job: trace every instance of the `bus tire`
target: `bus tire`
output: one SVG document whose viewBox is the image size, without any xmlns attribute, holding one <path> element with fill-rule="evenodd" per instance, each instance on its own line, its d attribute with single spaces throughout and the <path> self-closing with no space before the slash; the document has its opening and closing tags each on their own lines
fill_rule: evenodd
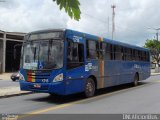
<svg viewBox="0 0 160 120">
<path fill-rule="evenodd" d="M 134 80 L 133 85 L 136 86 L 138 85 L 139 77 L 137 73 L 136 73 L 134 77 Z"/>
<path fill-rule="evenodd" d="M 93 79 L 89 78 L 86 80 L 85 91 L 85 95 L 87 98 L 90 97 L 94 96 L 95 92 L 96 87 L 95 89 L 95 83 Z"/>
</svg>

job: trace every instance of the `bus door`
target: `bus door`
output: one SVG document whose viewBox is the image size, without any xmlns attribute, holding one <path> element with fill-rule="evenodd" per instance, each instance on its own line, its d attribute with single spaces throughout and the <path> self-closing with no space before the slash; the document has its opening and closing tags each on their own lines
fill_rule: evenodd
<svg viewBox="0 0 160 120">
<path fill-rule="evenodd" d="M 84 82 L 85 75 L 84 58 L 84 45 L 83 43 L 75 42 L 71 41 L 73 40 L 66 40 L 68 41 L 67 44 L 68 42 L 67 49 L 67 64 L 66 79 L 67 79 L 66 84 L 66 90 L 67 94 L 71 94 L 73 93 L 80 92 L 84 91 L 85 81 Z"/>
</svg>

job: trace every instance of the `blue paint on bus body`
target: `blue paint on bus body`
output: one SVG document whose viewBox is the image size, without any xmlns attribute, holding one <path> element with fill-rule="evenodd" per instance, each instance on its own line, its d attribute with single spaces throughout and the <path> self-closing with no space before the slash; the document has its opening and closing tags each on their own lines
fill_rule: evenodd
<svg viewBox="0 0 160 120">
<path fill-rule="evenodd" d="M 67 70 L 67 43 L 66 39 L 71 39 L 77 42 L 84 44 L 84 51 L 87 51 L 86 44 L 86 39 L 92 39 L 98 41 L 99 41 L 99 37 L 71 30 L 66 29 L 65 31 L 64 52 L 64 66 L 62 69 L 45 71 L 41 70 L 36 71 L 32 70 L 26 70 L 22 68 L 20 70 L 21 74 L 23 75 L 25 80 L 21 80 L 20 82 L 20 86 L 21 90 L 32 91 L 48 93 L 53 93 L 63 95 L 67 95 L 82 92 L 85 90 L 85 86 L 86 80 L 88 77 L 93 76 L 96 78 L 97 82 L 97 89 L 101 88 L 100 86 L 101 78 L 103 77 L 104 79 L 104 87 L 108 87 L 133 82 L 135 74 L 137 73 L 139 74 L 139 78 L 140 80 L 144 80 L 150 76 L 150 61 L 146 62 L 127 61 L 117 60 L 104 60 L 104 75 L 105 76 L 101 76 L 100 71 L 100 60 L 98 59 L 91 60 L 87 60 L 87 52 L 84 52 L 84 65 L 83 65 L 79 67 Z M 122 46 L 145 51 L 149 52 L 149 50 L 144 48 L 139 47 L 123 43 L 107 39 L 103 39 L 105 40 L 103 41 L 114 45 L 120 45 Z M 63 81 L 57 82 L 53 82 L 54 78 L 59 74 L 60 74 L 63 73 L 63 77 L 64 77 Z M 35 82 L 29 82 L 27 81 L 28 77 L 30 77 L 27 72 L 34 73 L 35 75 Z M 36 86 L 41 85 L 38 87 Z"/>
</svg>

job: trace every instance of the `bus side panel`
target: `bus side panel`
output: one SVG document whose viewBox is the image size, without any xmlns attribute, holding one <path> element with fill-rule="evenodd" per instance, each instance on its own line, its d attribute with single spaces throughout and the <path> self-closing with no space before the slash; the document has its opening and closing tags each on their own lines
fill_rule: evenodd
<svg viewBox="0 0 160 120">
<path fill-rule="evenodd" d="M 77 79 L 72 80 L 68 79 L 67 81 L 68 81 L 66 84 L 66 95 L 77 93 L 83 92 L 85 90 L 84 85 L 85 87 L 85 79 L 75 78 Z"/>
<path fill-rule="evenodd" d="M 106 59 L 105 63 L 104 78 L 104 85 L 103 87 L 101 86 L 102 82 L 101 84 L 101 80 L 100 78 L 103 77 L 104 76 L 100 76 L 99 80 L 98 78 L 98 88 L 101 88 L 113 86 L 129 83 L 133 82 L 134 81 L 134 77 L 137 72 L 139 75 L 139 80 L 143 80 L 147 79 L 150 75 L 150 63 L 144 62 L 138 62 L 122 61 L 117 61 L 119 60 L 115 61 L 115 60 L 113 61 L 109 60 L 107 61 Z M 100 68 L 100 65 L 99 66 Z M 100 69 L 99 70 L 100 72 Z"/>
<path fill-rule="evenodd" d="M 125 61 L 121 63 L 122 67 L 121 65 L 120 76 L 120 81 L 124 81 L 121 83 L 125 84 L 123 83 L 130 83 L 134 81 L 134 77 L 137 72 L 139 76 L 139 80 L 143 80 L 148 78 L 150 75 L 150 69 L 149 65 L 150 67 L 149 63 L 141 62 L 127 62 Z"/>
<path fill-rule="evenodd" d="M 131 63 L 120 61 L 116 60 L 118 61 L 106 61 L 105 66 L 105 87 L 108 87 L 122 84 L 129 83 L 133 81 L 133 75 L 134 77 L 133 72 L 134 74 L 133 69 L 133 63 Z"/>
<path fill-rule="evenodd" d="M 108 87 L 122 84 L 129 83 L 133 82 L 134 81 L 134 77 L 137 72 L 139 75 L 139 79 L 142 80 L 147 79 L 150 75 L 150 66 L 149 68 L 150 64 L 149 63 L 139 62 L 120 61 L 113 61 L 107 60 L 109 61 L 105 61 L 105 76 L 104 74 L 105 79 L 104 81 L 105 87 Z"/>
<path fill-rule="evenodd" d="M 82 92 L 85 90 L 85 78 L 86 74 L 84 66 L 80 66 L 82 67 L 78 67 L 70 70 L 67 70 L 66 75 L 66 94 L 70 94 Z"/>
<path fill-rule="evenodd" d="M 105 81 L 104 82 L 105 86 L 103 87 L 108 87 L 117 85 L 119 80 L 118 74 L 119 70 L 119 65 L 121 65 L 117 62 L 109 60 L 106 60 L 105 63 L 105 75 L 104 73 Z"/>
<path fill-rule="evenodd" d="M 146 62 L 141 65 L 142 69 L 142 76 L 140 80 L 144 80 L 150 77 L 151 72 L 150 69 L 150 63 L 148 62 Z"/>
<path fill-rule="evenodd" d="M 120 84 L 130 83 L 133 82 L 134 74 L 135 74 L 134 67 L 134 63 L 132 62 L 125 61 L 121 61 L 121 67 L 119 73 L 120 71 L 120 82 L 121 80 Z"/>
<path fill-rule="evenodd" d="M 85 67 L 85 71 L 89 71 L 85 73 L 88 73 L 86 74 L 86 78 L 87 78 L 92 75 L 93 76 L 95 77 L 97 81 L 96 80 L 97 84 L 97 89 L 103 88 L 106 87 L 105 84 L 105 61 L 96 59 L 91 59 L 93 60 L 88 60 L 86 63 Z"/>
<path fill-rule="evenodd" d="M 118 84 L 121 84 L 130 83 L 134 81 L 134 77 L 137 71 L 137 73 L 138 73 L 140 78 L 141 78 L 141 74 L 142 72 L 140 68 L 135 68 L 135 65 L 138 65 L 139 67 L 139 64 L 135 62 L 125 61 L 121 61 L 120 77 L 120 81 L 122 81 Z"/>
</svg>

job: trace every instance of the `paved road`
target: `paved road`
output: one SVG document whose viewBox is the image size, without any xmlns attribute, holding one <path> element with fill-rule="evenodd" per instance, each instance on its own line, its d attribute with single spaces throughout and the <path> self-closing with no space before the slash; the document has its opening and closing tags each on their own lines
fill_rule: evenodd
<svg viewBox="0 0 160 120">
<path fill-rule="evenodd" d="M 19 86 L 19 82 L 17 81 L 13 82 L 12 80 L 0 80 L 0 88 L 5 87 L 15 86 Z"/>
<path fill-rule="evenodd" d="M 28 95 L 5 98 L 0 99 L 0 113 L 29 113 L 33 114 L 52 113 L 86 113 L 84 114 L 91 113 L 160 113 L 160 76 L 152 76 L 151 78 L 143 82 L 137 87 L 132 87 L 129 85 L 125 85 L 114 87 L 108 88 L 104 90 L 98 91 L 97 96 L 92 98 L 86 99 L 79 94 L 66 97 L 67 98 L 53 97 L 52 97 L 47 94 L 40 93 Z"/>
</svg>

